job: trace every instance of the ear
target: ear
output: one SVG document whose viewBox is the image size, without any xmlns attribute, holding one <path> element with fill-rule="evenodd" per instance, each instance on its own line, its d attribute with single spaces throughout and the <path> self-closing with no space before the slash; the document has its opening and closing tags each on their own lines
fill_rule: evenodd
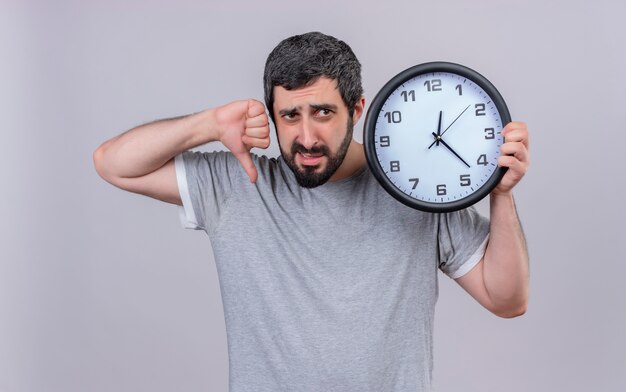
<svg viewBox="0 0 626 392">
<path fill-rule="evenodd" d="M 364 110 L 365 104 L 365 99 L 363 95 L 355 105 L 353 116 L 353 124 L 356 124 L 362 115 Z"/>
</svg>

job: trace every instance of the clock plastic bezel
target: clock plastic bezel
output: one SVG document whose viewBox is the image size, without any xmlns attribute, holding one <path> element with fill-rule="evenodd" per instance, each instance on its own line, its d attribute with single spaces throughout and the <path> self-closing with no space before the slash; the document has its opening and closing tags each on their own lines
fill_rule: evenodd
<svg viewBox="0 0 626 392">
<path fill-rule="evenodd" d="M 436 61 L 416 65 L 404 70 L 387 82 L 374 98 L 366 115 L 363 134 L 363 142 L 365 149 L 366 159 L 373 174 L 386 191 L 399 201 L 412 208 L 428 212 L 440 213 L 456 211 L 470 206 L 480 201 L 492 191 L 501 180 L 508 168 L 498 166 L 484 185 L 469 195 L 461 199 L 443 203 L 437 203 L 424 201 L 413 198 L 398 189 L 385 174 L 384 170 L 377 158 L 375 146 L 375 127 L 381 110 L 391 93 L 395 91 L 402 84 L 418 75 L 441 72 L 452 73 L 468 79 L 482 88 L 489 96 L 497 109 L 503 127 L 511 121 L 510 113 L 502 96 L 491 82 L 473 69 L 456 63 Z"/>
</svg>

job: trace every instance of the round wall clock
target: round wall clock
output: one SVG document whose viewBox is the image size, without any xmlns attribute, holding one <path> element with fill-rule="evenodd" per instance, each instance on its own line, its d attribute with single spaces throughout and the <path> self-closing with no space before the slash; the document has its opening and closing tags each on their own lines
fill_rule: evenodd
<svg viewBox="0 0 626 392">
<path fill-rule="evenodd" d="M 462 65 L 445 62 L 432 62 L 414 66 L 401 72 L 390 80 L 375 97 L 366 116 L 363 139 L 367 161 L 375 177 L 392 196 L 410 207 L 430 212 L 448 212 L 465 208 L 481 200 L 499 183 L 507 168 L 498 167 L 497 162 L 504 139 L 501 134 L 502 128 L 512 119 L 503 98 L 494 86 L 484 77 L 475 71 Z"/>
</svg>

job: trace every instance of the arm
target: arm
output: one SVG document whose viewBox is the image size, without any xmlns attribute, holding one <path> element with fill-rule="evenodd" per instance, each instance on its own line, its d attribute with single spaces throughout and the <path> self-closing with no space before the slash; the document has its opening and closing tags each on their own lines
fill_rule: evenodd
<svg viewBox="0 0 626 392">
<path fill-rule="evenodd" d="M 488 310 L 501 317 L 515 317 L 525 313 L 528 301 L 528 254 L 524 236 L 513 199 L 512 190 L 525 174 L 529 164 L 528 141 L 528 132 L 525 123 L 512 122 L 503 129 L 503 135 L 507 138 L 501 149 L 502 154 L 498 161 L 499 165 L 510 168 L 503 179 L 490 195 L 490 237 L 483 259 L 469 272 L 456 280 L 463 288 Z"/>
<path fill-rule="evenodd" d="M 217 108 L 178 118 L 157 121 L 134 128 L 103 143 L 93 154 L 94 164 L 98 173 L 102 178 L 121 189 L 145 195 L 171 203 L 181 205 L 174 165 L 175 156 L 191 148 L 213 141 L 221 141 L 237 157 L 254 183 L 257 173 L 249 153 L 250 149 L 254 147 L 265 148 L 269 147 L 269 125 L 264 105 L 258 101 L 248 100 L 233 102 Z"/>
</svg>

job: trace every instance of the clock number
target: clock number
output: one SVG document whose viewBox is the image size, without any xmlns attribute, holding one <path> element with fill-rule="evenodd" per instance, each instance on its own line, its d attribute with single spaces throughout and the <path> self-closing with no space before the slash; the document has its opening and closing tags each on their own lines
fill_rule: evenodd
<svg viewBox="0 0 626 392">
<path fill-rule="evenodd" d="M 484 116 L 485 114 L 485 105 L 484 103 L 480 103 L 475 105 L 475 115 L 478 116 Z"/>
<path fill-rule="evenodd" d="M 388 136 L 380 136 L 379 140 L 380 146 L 381 147 L 386 147 L 390 146 L 390 137 Z"/>
<path fill-rule="evenodd" d="M 485 166 L 487 166 L 488 163 L 487 162 L 486 154 L 481 154 L 478 158 L 477 160 L 477 164 Z"/>
<path fill-rule="evenodd" d="M 427 88 L 428 93 L 429 92 L 434 91 L 442 91 L 441 84 L 441 80 L 439 79 L 435 79 L 431 80 L 428 80 L 424 82 L 424 84 Z"/>
<path fill-rule="evenodd" d="M 419 182 L 419 178 L 410 178 L 409 181 L 412 182 L 413 182 L 412 190 L 415 190 Z"/>
<path fill-rule="evenodd" d="M 409 90 L 411 91 L 402 91 L 401 94 L 404 100 L 404 102 L 408 102 L 408 101 L 410 97 L 411 101 L 415 101 L 415 91 L 413 90 Z"/>
<path fill-rule="evenodd" d="M 463 85 L 459 84 L 457 85 L 456 85 L 455 89 L 459 91 L 458 92 L 459 96 L 462 96 L 463 95 L 462 90 L 462 86 Z"/>
<path fill-rule="evenodd" d="M 400 123 L 402 120 L 400 111 L 394 111 L 392 112 L 387 112 L 386 111 L 385 116 L 387 119 L 388 123 Z"/>
<path fill-rule="evenodd" d="M 400 162 L 398 161 L 390 161 L 390 168 L 391 172 L 399 172 L 400 170 Z"/>
<path fill-rule="evenodd" d="M 486 128 L 484 129 L 485 135 L 485 139 L 487 140 L 496 138 L 495 137 L 495 133 L 494 128 Z"/>
<path fill-rule="evenodd" d="M 471 185 L 471 181 L 470 176 L 469 174 L 462 174 L 464 175 L 460 175 L 460 186 L 469 186 Z"/>
<path fill-rule="evenodd" d="M 439 196 L 443 196 L 447 194 L 446 187 L 446 185 L 444 184 L 439 184 L 441 185 L 437 185 L 437 195 Z"/>
</svg>

